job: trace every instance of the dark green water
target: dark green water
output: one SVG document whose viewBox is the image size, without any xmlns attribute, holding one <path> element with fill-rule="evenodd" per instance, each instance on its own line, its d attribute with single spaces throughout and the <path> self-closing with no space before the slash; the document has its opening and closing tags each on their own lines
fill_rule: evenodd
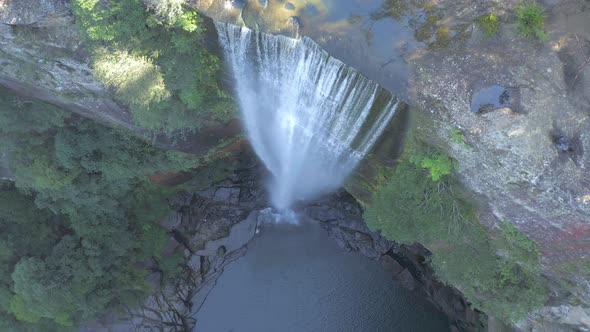
<svg viewBox="0 0 590 332">
<path fill-rule="evenodd" d="M 228 266 L 197 316 L 196 331 L 216 332 L 327 331 L 448 331 L 446 318 L 422 299 L 398 285 L 384 272 L 379 263 L 371 261 L 356 254 L 344 252 L 330 239 L 322 228 L 315 224 L 298 225 L 269 225 L 264 227 L 256 239 L 251 242 L 246 255 Z"/>
</svg>

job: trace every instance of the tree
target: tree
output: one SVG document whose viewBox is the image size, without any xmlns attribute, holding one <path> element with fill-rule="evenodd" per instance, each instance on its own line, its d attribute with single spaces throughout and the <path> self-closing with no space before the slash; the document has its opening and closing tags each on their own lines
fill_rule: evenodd
<svg viewBox="0 0 590 332">
<path fill-rule="evenodd" d="M 196 11 L 186 10 L 183 6 L 186 0 L 112 0 L 107 2 L 95 0 L 74 0 L 72 3 L 76 20 L 88 48 L 93 55 L 93 66 L 95 74 L 99 80 L 116 91 L 121 101 L 129 105 L 137 124 L 148 129 L 170 132 L 181 130 L 196 130 L 213 123 L 217 124 L 235 113 L 235 102 L 221 88 L 219 82 L 221 68 L 219 59 L 204 47 L 204 27 L 203 20 Z"/>
<path fill-rule="evenodd" d="M 106 85 L 115 89 L 119 97 L 134 106 L 148 108 L 151 104 L 160 102 L 166 100 L 170 97 L 170 93 L 167 89 L 159 67 L 153 64 L 152 60 L 143 56 L 135 56 L 123 51 L 119 51 L 111 52 L 106 50 L 97 53 L 94 63 L 94 72 L 98 79 Z"/>
<path fill-rule="evenodd" d="M 72 326 L 124 304 L 137 304 L 150 291 L 144 280 L 149 266 L 153 260 L 161 261 L 162 250 L 169 239 L 157 222 L 169 212 L 167 198 L 173 193 L 173 189 L 160 187 L 150 181 L 148 175 L 160 171 L 182 171 L 198 165 L 193 157 L 180 153 L 159 150 L 130 134 L 74 116 L 43 103 L 26 101 L 26 111 L 14 107 L 12 102 L 0 104 L 0 117 L 9 121 L 0 122 L 0 136 L 15 144 L 0 147 L 10 155 L 10 165 L 16 183 L 2 183 L 0 191 L 0 293 L 4 301 L 0 306 L 0 317 L 7 326 L 29 326 L 33 324 Z M 0 89 L 0 97 L 10 102 L 12 97 Z M 12 120 L 20 122 L 18 126 L 12 126 Z"/>
<path fill-rule="evenodd" d="M 144 0 L 146 6 L 152 10 L 157 17 L 167 24 L 171 25 L 175 24 L 184 11 L 183 8 L 187 0 Z"/>
<path fill-rule="evenodd" d="M 1 181 L 0 186 L 0 331 L 26 331 L 31 329 L 30 323 L 40 322 L 41 318 L 28 310 L 26 303 L 19 297 L 15 296 L 12 274 L 17 263 L 22 257 L 41 256 L 50 251 L 59 238 L 58 229 L 58 222 L 49 211 L 39 209 L 34 205 L 32 197 L 24 195 L 15 189 L 13 182 Z M 48 331 L 53 330 L 54 326 L 49 322 L 42 322 Z"/>
</svg>

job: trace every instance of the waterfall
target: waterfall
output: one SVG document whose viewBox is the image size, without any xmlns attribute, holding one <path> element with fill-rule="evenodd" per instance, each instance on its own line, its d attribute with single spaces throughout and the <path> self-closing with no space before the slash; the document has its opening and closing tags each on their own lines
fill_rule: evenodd
<svg viewBox="0 0 590 332">
<path fill-rule="evenodd" d="M 250 142 L 258 156 L 273 176 L 269 188 L 273 205 L 284 210 L 297 200 L 304 200 L 339 188 L 358 163 L 369 151 L 390 121 L 397 108 L 398 100 L 391 94 L 340 61 L 330 56 L 309 38 L 293 39 L 282 36 L 275 36 L 224 23 L 216 23 L 220 41 L 225 53 L 226 59 L 233 69 L 238 97 L 244 123 Z"/>
</svg>

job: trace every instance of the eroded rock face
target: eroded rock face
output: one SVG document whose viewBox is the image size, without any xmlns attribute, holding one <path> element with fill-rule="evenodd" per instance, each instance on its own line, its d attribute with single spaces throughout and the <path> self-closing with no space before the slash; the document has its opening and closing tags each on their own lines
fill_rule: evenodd
<svg viewBox="0 0 590 332">
<path fill-rule="evenodd" d="M 415 101 L 432 115 L 438 125 L 437 138 L 446 141 L 450 152 L 458 162 L 461 179 L 466 186 L 479 194 L 478 200 L 482 206 L 480 219 L 492 229 L 499 220 L 509 220 L 522 232 L 538 244 L 542 255 L 543 274 L 561 285 L 553 287 L 553 302 L 563 304 L 558 310 L 554 307 L 543 308 L 521 327 L 528 332 L 533 326 L 564 331 L 590 329 L 582 314 L 590 308 L 590 204 L 588 172 L 590 168 L 590 158 L 587 153 L 590 142 L 590 71 L 582 67 L 585 60 L 590 57 L 590 37 L 567 23 L 570 18 L 590 31 L 590 13 L 584 11 L 583 1 L 565 1 L 548 7 L 550 21 L 547 30 L 554 32 L 547 43 L 528 41 L 514 35 L 514 25 L 503 26 L 499 37 L 486 39 L 474 24 L 464 45 L 424 55 L 414 62 Z M 518 93 L 516 103 L 477 114 L 472 112 L 473 97 L 482 87 L 501 86 Z M 450 133 L 454 129 L 460 129 L 466 137 L 465 144 L 453 141 Z M 505 9 L 510 11 L 510 4 L 502 2 Z M 476 13 L 468 13 L 467 17 L 475 17 Z"/>
<path fill-rule="evenodd" d="M 0 153 L 0 179 L 5 179 L 9 180 L 12 179 L 12 172 L 10 171 L 8 154 L 4 153 Z"/>
<path fill-rule="evenodd" d="M 53 16 L 54 17 L 66 14 L 68 9 L 67 7 L 68 1 L 64 0 L 0 0 L 0 22 L 10 25 L 28 25 L 37 24 Z"/>
<path fill-rule="evenodd" d="M 306 207 L 303 213 L 307 216 L 322 223 L 322 225 L 328 232 L 331 237 L 344 249 L 361 253 L 362 255 L 372 259 L 379 259 L 383 255 L 392 247 L 393 243 L 387 240 L 375 232 L 371 232 L 362 219 L 362 211 L 360 207 L 353 197 L 344 192 L 340 193 Z"/>
<path fill-rule="evenodd" d="M 30 97 L 51 103 L 93 119 L 112 125 L 122 126 L 131 129 L 138 130 L 132 123 L 130 114 L 113 100 L 113 96 L 94 78 L 88 64 L 89 59 L 80 46 L 80 41 L 69 6 L 69 2 L 64 0 L 0 0 L 0 34 L 0 84 L 26 97 Z"/>
<path fill-rule="evenodd" d="M 244 255 L 247 250 L 246 246 L 256 233 L 259 211 L 266 208 L 267 200 L 259 180 L 260 170 L 257 164 L 249 157 L 235 162 L 234 171 L 218 181 L 213 181 L 206 188 L 180 192 L 171 202 L 174 213 L 161 221 L 161 225 L 168 230 L 170 241 L 165 255 L 179 254 L 183 256 L 181 260 L 182 270 L 178 277 L 172 281 L 163 281 L 160 273 L 155 272 L 150 279 L 156 291 L 141 305 L 129 310 L 130 317 L 122 319 L 115 324 L 111 321 L 104 323 L 97 328 L 111 328 L 116 325 L 125 326 L 129 331 L 131 323 L 134 329 L 172 331 L 189 331 L 194 328 L 196 315 L 227 265 Z M 200 181 L 193 178 L 192 186 L 196 188 L 200 186 Z M 159 271 L 156 264 L 151 270 Z"/>
</svg>

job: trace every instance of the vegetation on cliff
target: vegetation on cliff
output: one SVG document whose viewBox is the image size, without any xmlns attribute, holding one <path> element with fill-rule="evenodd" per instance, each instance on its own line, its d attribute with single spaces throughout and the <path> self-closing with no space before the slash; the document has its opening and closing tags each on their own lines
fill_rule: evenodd
<svg viewBox="0 0 590 332">
<path fill-rule="evenodd" d="M 115 0 L 107 2 L 95 0 L 76 0 L 72 2 L 76 19 L 87 48 L 91 52 L 94 71 L 97 78 L 115 91 L 120 100 L 129 105 L 137 124 L 148 129 L 169 131 L 184 130 L 194 130 L 223 121 L 233 114 L 235 106 L 230 96 L 226 94 L 220 86 L 221 61 L 205 47 L 205 23 L 197 12 L 184 8 L 184 1 L 173 0 L 161 1 L 147 1 L 147 7 L 142 0 Z"/>
<path fill-rule="evenodd" d="M 491 13 L 481 16 L 478 20 L 478 22 L 480 26 L 486 35 L 490 37 L 495 35 L 498 34 L 499 30 L 499 26 L 500 22 L 498 16 L 495 14 Z"/>
<path fill-rule="evenodd" d="M 525 0 L 515 7 L 515 13 L 517 17 L 517 21 L 518 33 L 525 38 L 534 39 L 545 40 L 547 37 L 544 30 L 545 24 L 545 13 L 543 7 L 533 0 Z"/>
<path fill-rule="evenodd" d="M 433 253 L 430 259 L 431 265 L 441 280 L 460 289 L 475 307 L 508 321 L 518 320 L 533 310 L 543 305 L 546 298 L 546 291 L 539 276 L 539 254 L 535 244 L 520 233 L 508 222 L 501 222 L 492 235 L 478 221 L 476 209 L 453 176 L 455 162 L 441 150 L 427 146 L 412 136 L 408 141 L 404 154 L 386 183 L 375 195 L 373 201 L 367 208 L 364 216 L 371 229 L 380 230 L 385 237 L 403 244 L 421 243 Z"/>
<path fill-rule="evenodd" d="M 174 258 L 161 257 L 163 250 L 169 238 L 157 222 L 169 212 L 166 200 L 171 189 L 157 186 L 149 180 L 148 175 L 160 171 L 178 171 L 194 167 L 197 163 L 194 158 L 180 153 L 161 151 L 131 135 L 66 113 L 50 105 L 20 99 L 4 91 L 0 91 L 0 137 L 3 143 L 1 150 L 9 155 L 11 169 L 15 182 L 0 184 L 0 249 L 0 291 L 3 295 L 0 305 L 0 329 L 21 331 L 33 328 L 32 324 L 40 324 L 49 331 L 55 326 L 70 326 L 93 318 L 110 308 L 137 303 L 150 291 L 145 279 L 153 262 L 157 262 L 171 273 L 175 267 Z"/>
</svg>

